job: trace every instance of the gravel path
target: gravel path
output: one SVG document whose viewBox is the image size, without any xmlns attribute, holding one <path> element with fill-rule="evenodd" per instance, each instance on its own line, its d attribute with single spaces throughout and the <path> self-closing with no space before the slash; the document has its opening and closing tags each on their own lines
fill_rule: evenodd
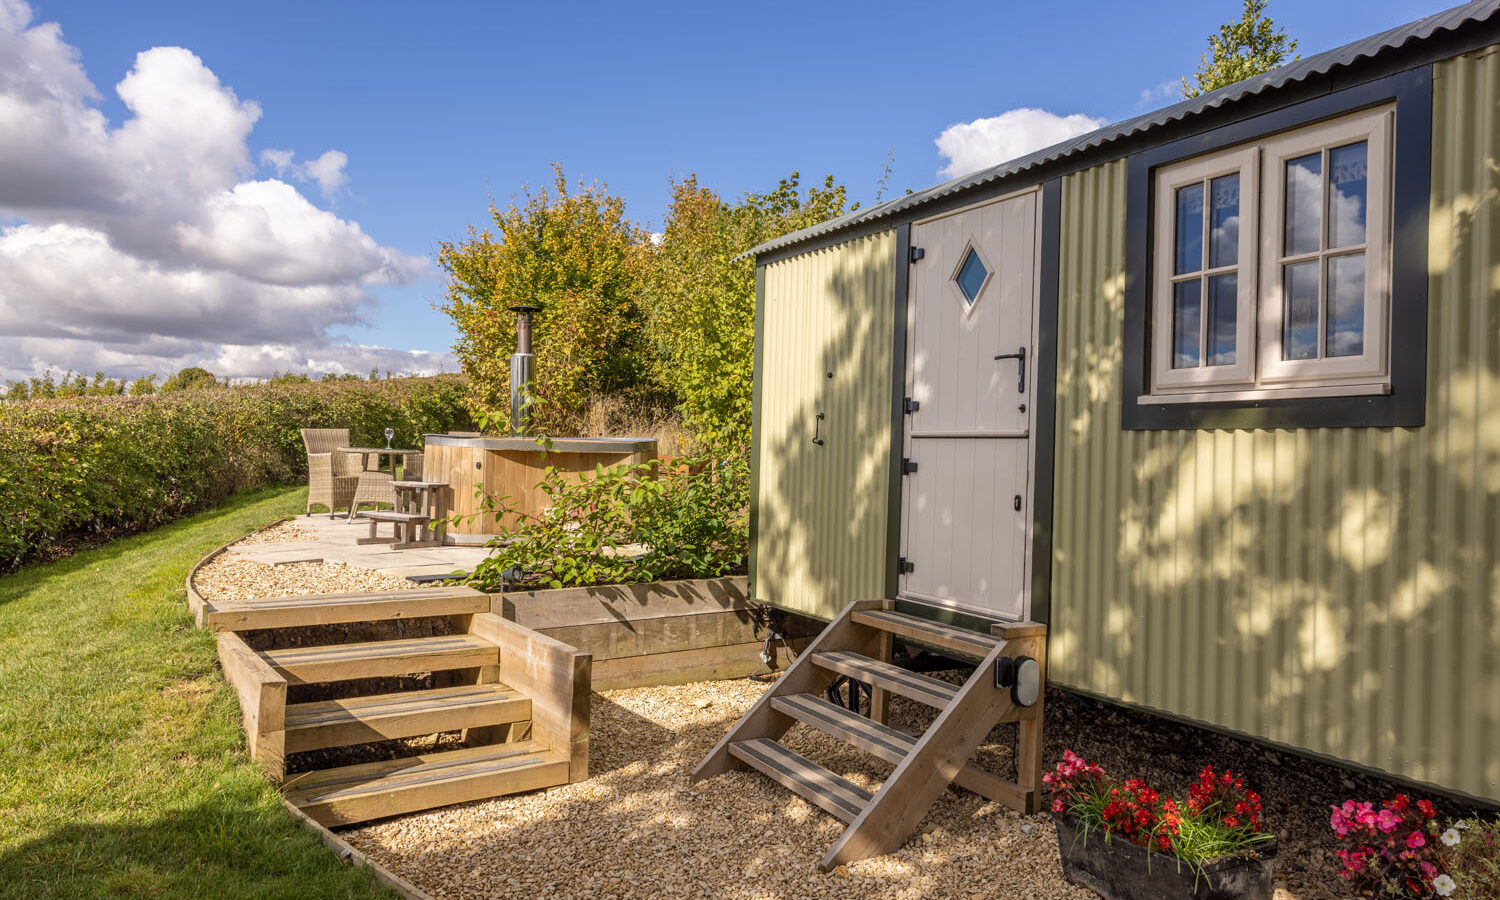
<svg viewBox="0 0 1500 900">
<path fill-rule="evenodd" d="M 739 771 L 690 787 L 686 775 L 767 686 L 762 682 L 742 680 L 605 692 L 594 697 L 590 739 L 591 779 L 577 784 L 402 817 L 343 832 L 352 844 L 439 898 L 540 897 L 554 898 L 709 897 L 743 900 L 778 898 L 1093 898 L 1094 894 L 1068 885 L 1061 876 L 1054 830 L 1045 816 L 1024 817 L 966 792 L 947 791 L 922 823 L 920 833 L 895 854 L 854 863 L 826 875 L 816 872 L 816 862 L 842 831 L 844 825 L 757 774 Z M 890 770 L 852 747 L 798 727 L 786 743 L 868 789 Z"/>
<path fill-rule="evenodd" d="M 751 900 L 810 898 L 1041 898 L 1094 897 L 1062 879 L 1053 827 L 1046 816 L 1025 817 L 964 791 L 945 791 L 910 842 L 894 854 L 849 865 L 824 876 L 815 864 L 842 831 L 841 823 L 755 773 L 736 772 L 690 787 L 686 777 L 695 764 L 768 686 L 764 681 L 740 680 L 606 692 L 593 696 L 590 780 L 549 790 L 471 803 L 366 825 L 343 833 L 355 846 L 439 898 L 518 897 L 712 897 Z M 1142 776 L 1167 792 L 1183 793 L 1205 763 L 1242 772 L 1265 799 L 1266 821 L 1280 836 L 1276 900 L 1317 900 L 1342 897 L 1326 807 L 1347 797 L 1379 799 L 1400 789 L 1388 782 L 1201 729 L 1049 690 L 1046 759 L 1055 760 L 1068 748 L 1099 762 L 1115 777 Z M 225 556 L 202 569 L 196 586 L 207 598 L 411 588 L 411 581 L 338 564 L 265 565 Z M 840 742 L 799 726 L 785 740 L 789 746 L 871 790 L 891 768 Z M 1012 725 L 997 730 L 976 761 L 992 771 L 1012 777 Z M 932 711 L 892 697 L 892 725 L 910 730 L 926 727 Z M 283 523 L 249 538 L 257 542 L 299 540 L 295 523 Z M 1465 814 L 1472 810 L 1440 804 L 1448 813 Z"/>
</svg>

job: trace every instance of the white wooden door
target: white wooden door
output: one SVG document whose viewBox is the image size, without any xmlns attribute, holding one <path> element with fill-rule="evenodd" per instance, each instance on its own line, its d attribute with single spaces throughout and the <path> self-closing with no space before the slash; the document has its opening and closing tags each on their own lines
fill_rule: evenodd
<svg viewBox="0 0 1500 900">
<path fill-rule="evenodd" d="M 1005 618 L 1023 619 L 1028 614 L 1031 489 L 1031 430 L 1035 374 L 1033 323 L 1038 293 L 1037 264 L 1038 194 L 1031 192 L 912 227 L 911 243 L 924 257 L 911 265 L 908 310 L 907 393 L 920 407 L 906 417 L 905 455 L 917 468 L 904 477 L 902 547 L 909 570 L 901 574 L 901 596 Z"/>
</svg>

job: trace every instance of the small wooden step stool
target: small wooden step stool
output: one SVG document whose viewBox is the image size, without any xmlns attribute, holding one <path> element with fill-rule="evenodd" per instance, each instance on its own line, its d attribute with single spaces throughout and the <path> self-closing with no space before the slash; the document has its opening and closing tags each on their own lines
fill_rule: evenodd
<svg viewBox="0 0 1500 900">
<path fill-rule="evenodd" d="M 1025 813 L 1037 812 L 1040 795 L 1043 699 L 1028 708 L 1013 704 L 1009 690 L 995 686 L 995 664 L 1000 657 L 1031 657 L 1038 662 L 1045 685 L 1045 626 L 1034 623 L 996 623 L 987 635 L 896 612 L 891 601 L 852 602 L 813 642 L 701 762 L 690 778 L 694 782 L 737 768 L 752 767 L 849 825 L 820 862 L 821 870 L 898 849 L 950 783 Z M 869 792 L 776 742 L 797 722 L 822 731 L 896 766 L 876 792 Z M 935 647 L 980 662 L 960 687 L 890 665 L 892 636 Z M 1017 782 L 1008 782 L 967 762 L 996 724 L 1018 721 Z M 941 711 L 921 737 L 910 736 L 885 725 L 887 694 L 896 693 Z M 871 716 L 867 718 L 824 700 L 820 694 L 841 674 L 871 685 Z"/>
<path fill-rule="evenodd" d="M 415 547 L 432 546 L 438 543 L 428 538 L 428 526 L 432 518 L 425 514 L 404 512 L 389 510 L 377 510 L 361 513 L 369 522 L 369 536 L 356 539 L 356 544 L 390 544 L 393 551 Z M 394 533 L 392 537 L 378 536 L 378 526 L 382 523 L 392 523 Z"/>
</svg>

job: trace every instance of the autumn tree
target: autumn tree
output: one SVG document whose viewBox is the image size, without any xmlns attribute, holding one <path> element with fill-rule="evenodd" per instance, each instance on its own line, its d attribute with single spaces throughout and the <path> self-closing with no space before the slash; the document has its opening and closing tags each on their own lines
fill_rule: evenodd
<svg viewBox="0 0 1500 900">
<path fill-rule="evenodd" d="M 746 194 L 738 203 L 727 203 L 693 176 L 674 184 L 663 235 L 651 250 L 644 304 L 656 379 L 676 396 L 688 427 L 703 437 L 749 437 L 754 350 L 755 266 L 753 259 L 736 257 L 763 241 L 842 215 L 847 209 L 846 188 L 829 176 L 803 193 L 795 172 L 766 194 Z"/>
<path fill-rule="evenodd" d="M 218 380 L 212 373 L 203 368 L 194 366 L 183 369 L 168 378 L 160 387 L 160 392 L 167 393 L 188 390 L 198 390 L 218 387 Z"/>
<path fill-rule="evenodd" d="M 648 382 L 649 368 L 642 347 L 643 314 L 639 300 L 646 242 L 644 233 L 626 219 L 624 201 L 597 184 L 570 186 L 561 167 L 555 165 L 552 185 L 502 209 L 491 203 L 492 229 L 469 229 L 467 239 L 439 244 L 438 262 L 450 277 L 441 309 L 452 317 L 460 333 L 455 349 L 472 386 L 477 413 L 508 414 L 509 358 L 515 347 L 515 316 L 507 308 L 524 302 L 542 307 L 533 324 L 538 429 L 555 434 L 574 427 L 590 394 L 632 392 Z"/>
<path fill-rule="evenodd" d="M 1287 37 L 1284 29 L 1278 28 L 1266 13 L 1267 0 L 1245 0 L 1241 20 L 1220 26 L 1218 34 L 1208 37 L 1210 52 L 1201 57 L 1199 67 L 1190 80 L 1186 76 L 1181 79 L 1184 98 L 1192 98 L 1246 79 L 1300 58 L 1296 53 L 1298 42 Z"/>
</svg>

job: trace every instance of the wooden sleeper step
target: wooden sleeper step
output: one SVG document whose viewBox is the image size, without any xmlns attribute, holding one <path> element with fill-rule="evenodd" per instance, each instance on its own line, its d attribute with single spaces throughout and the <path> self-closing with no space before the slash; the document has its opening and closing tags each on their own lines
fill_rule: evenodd
<svg viewBox="0 0 1500 900">
<path fill-rule="evenodd" d="M 729 753 L 820 808 L 847 823 L 853 822 L 872 798 L 871 793 L 765 737 L 730 744 L 727 749 Z"/>
<path fill-rule="evenodd" d="M 287 800 L 324 826 L 347 825 L 384 817 L 564 784 L 570 779 L 568 758 L 537 742 L 529 740 L 308 772 L 283 786 Z"/>
<path fill-rule="evenodd" d="M 849 651 L 831 651 L 813 654 L 812 665 L 889 691 L 938 709 L 946 708 L 957 694 L 957 686 Z"/>
<path fill-rule="evenodd" d="M 387 621 L 426 617 L 470 614 L 490 611 L 491 603 L 488 595 L 469 587 L 459 586 L 364 593 L 327 594 L 290 597 L 264 597 L 238 601 L 217 601 L 204 603 L 203 624 L 215 631 L 238 631 L 360 622 Z"/>
<path fill-rule="evenodd" d="M 478 727 L 528 721 L 531 716 L 531 700 L 502 684 L 481 684 L 288 705 L 285 718 L 285 753 L 298 752 Z"/>
<path fill-rule="evenodd" d="M 291 684 L 306 684 L 411 674 L 499 664 L 499 651 L 496 645 L 476 636 L 464 634 L 448 636 L 283 649 L 262 651 L 260 655 Z"/>
<path fill-rule="evenodd" d="M 889 610 L 864 610 L 854 612 L 851 617 L 854 622 L 883 630 L 910 640 L 969 656 L 984 658 L 998 643 L 998 639 L 992 636 Z"/>
</svg>

